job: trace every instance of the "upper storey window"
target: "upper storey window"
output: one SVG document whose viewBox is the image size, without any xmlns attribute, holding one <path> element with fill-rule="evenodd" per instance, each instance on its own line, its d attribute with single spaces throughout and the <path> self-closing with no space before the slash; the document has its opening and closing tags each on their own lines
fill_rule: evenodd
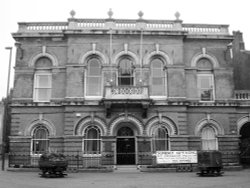
<svg viewBox="0 0 250 188">
<path fill-rule="evenodd" d="M 213 66 L 209 59 L 203 58 L 202 58 L 198 61 L 197 65 L 198 71 L 197 80 L 198 78 L 198 94 L 201 101 L 214 101 L 214 83 Z"/>
<path fill-rule="evenodd" d="M 214 101 L 214 87 L 213 74 L 205 73 L 207 74 L 199 74 L 198 77 L 198 87 L 200 99 L 202 101 Z"/>
<path fill-rule="evenodd" d="M 125 85 L 128 86 L 134 85 L 134 69 L 132 60 L 128 57 L 124 57 L 120 60 L 118 70 L 118 85 L 123 86 Z"/>
<path fill-rule="evenodd" d="M 87 74 L 86 79 L 86 95 L 89 96 L 101 96 L 101 90 L 102 92 L 101 84 L 102 80 L 101 69 L 101 64 L 100 60 L 96 57 L 93 57 L 88 60 Z"/>
<path fill-rule="evenodd" d="M 34 101 L 39 102 L 49 102 L 51 98 L 52 80 L 52 76 L 50 71 L 38 71 L 35 73 L 34 94 Z"/>
<path fill-rule="evenodd" d="M 36 62 L 35 66 L 37 69 L 34 76 L 34 89 L 33 98 L 35 102 L 49 102 L 51 98 L 52 82 L 52 77 L 51 70 L 48 69 L 52 66 L 52 63 L 50 59 L 46 57 L 40 57 Z"/>
<path fill-rule="evenodd" d="M 166 81 L 164 68 L 164 64 L 162 60 L 158 58 L 156 58 L 151 61 L 151 82 L 150 95 L 153 96 L 165 96 L 166 94 Z"/>
</svg>

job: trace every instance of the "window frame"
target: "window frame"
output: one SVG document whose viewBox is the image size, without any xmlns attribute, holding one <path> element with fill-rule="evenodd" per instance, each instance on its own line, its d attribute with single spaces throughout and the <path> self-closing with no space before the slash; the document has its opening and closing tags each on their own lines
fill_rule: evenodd
<svg viewBox="0 0 250 188">
<path fill-rule="evenodd" d="M 50 141 L 49 137 L 50 135 L 49 131 L 47 127 L 43 125 L 37 125 L 33 130 L 31 136 L 32 137 L 31 140 L 31 151 L 30 149 L 31 156 L 37 157 L 35 156 L 41 156 L 42 154 L 50 151 Z M 34 152 L 35 147 L 34 146 L 35 141 L 46 141 L 47 143 L 46 151 L 39 153 Z M 37 130 L 40 129 L 41 129 L 41 128 L 45 130 L 47 133 L 47 134 L 46 138 L 42 139 L 38 138 L 38 139 L 33 137 L 35 136 Z"/>
<path fill-rule="evenodd" d="M 90 125 L 86 127 L 83 132 L 84 137 L 82 141 L 82 150 L 83 156 L 100 156 L 102 153 L 102 137 L 101 139 L 102 134 L 101 130 L 98 126 L 94 125 Z M 89 153 L 89 151 L 85 151 L 86 147 L 88 143 L 85 142 L 89 142 L 87 141 L 97 141 L 97 148 L 100 148 L 98 149 L 100 150 L 95 153 Z M 91 139 L 87 138 L 87 134 L 89 130 L 91 130 L 92 129 L 96 129 L 97 131 L 97 138 L 93 139 Z M 98 145 L 99 142 L 99 147 Z"/>
<path fill-rule="evenodd" d="M 153 131 L 152 134 L 152 153 L 155 154 L 156 154 L 157 151 L 167 151 L 171 151 L 170 142 L 170 137 L 169 130 L 163 125 L 156 125 L 156 126 Z M 156 139 L 155 135 L 156 131 L 158 131 L 159 128 L 161 129 L 165 129 L 167 132 L 167 137 L 163 139 L 164 138 L 160 138 Z M 164 142 L 165 146 L 164 145 L 165 150 L 156 150 L 157 146 L 156 148 L 156 142 L 154 141 L 166 141 Z M 167 150 L 166 149 L 167 146 Z"/>
<path fill-rule="evenodd" d="M 52 97 L 52 74 L 50 70 L 39 70 L 35 72 L 34 77 L 33 95 L 33 101 L 36 102 L 50 102 Z M 41 76 L 48 76 L 48 86 L 46 87 L 39 87 L 39 77 Z M 39 90 L 41 90 L 42 89 L 47 89 L 48 91 L 48 98 L 44 100 L 39 100 Z"/>
<path fill-rule="evenodd" d="M 215 87 L 214 76 L 212 72 L 208 71 L 202 71 L 197 74 L 197 85 L 198 97 L 200 102 L 214 102 L 215 100 Z M 201 94 L 202 96 L 202 90 L 204 89 L 208 89 L 209 91 L 209 88 L 201 88 L 201 78 L 203 77 L 209 77 L 209 81 L 211 86 L 213 87 L 211 87 L 212 91 L 211 93 L 212 97 L 211 95 L 211 100 L 202 100 Z"/>
<path fill-rule="evenodd" d="M 215 130 L 213 126 L 209 125 L 205 125 L 201 130 L 200 135 L 201 133 L 201 150 L 204 151 L 212 151 L 216 150 L 217 152 L 218 148 L 218 134 L 216 130 Z M 203 132 L 206 128 L 207 130 L 208 128 L 212 130 L 213 130 L 214 136 L 214 138 L 203 138 Z M 204 141 L 206 142 L 206 145 L 210 145 L 208 144 L 207 143 L 208 143 L 212 141 L 213 140 L 214 140 L 213 145 L 216 148 L 208 149 L 210 148 L 206 149 L 206 147 L 204 150 L 204 145 L 205 145 Z"/>
<path fill-rule="evenodd" d="M 135 75 L 135 68 L 134 66 L 135 62 L 133 60 L 130 56 L 122 56 L 119 60 L 117 70 L 117 86 L 124 87 L 136 86 L 135 85 L 136 80 Z M 127 76 L 129 79 L 130 77 L 130 83 L 132 79 L 132 84 L 130 85 L 124 85 L 126 84 L 122 85 L 120 84 L 120 80 L 121 78 L 125 78 L 127 77 L 125 76 L 121 76 L 120 67 L 121 62 L 125 59 L 130 60 L 131 64 L 131 69 L 132 73 L 129 77 Z"/>
<path fill-rule="evenodd" d="M 84 94 L 86 99 L 101 99 L 103 95 L 103 78 L 104 74 L 102 68 L 102 62 L 99 57 L 94 56 L 90 56 L 92 57 L 88 58 L 87 62 L 87 66 L 85 70 L 85 77 L 84 81 L 85 79 L 84 90 Z M 88 80 L 90 77 L 93 78 L 99 78 L 100 80 L 100 87 L 99 85 L 100 92 L 99 90 L 100 94 L 101 95 L 88 95 L 88 82 L 89 84 Z M 92 59 L 97 59 L 97 60 L 99 64 L 100 71 L 100 75 L 98 76 L 89 76 L 89 72 L 90 62 Z"/>
<path fill-rule="evenodd" d="M 158 99 L 162 99 L 167 98 L 167 72 L 164 68 L 164 60 L 161 59 L 163 58 L 158 57 L 154 57 L 150 62 L 150 98 Z M 164 81 L 163 85 L 164 87 L 163 91 L 163 95 L 152 95 L 151 93 L 153 82 L 153 78 L 162 78 L 163 82 Z M 153 62 L 154 60 L 158 60 L 161 61 L 162 65 L 162 70 L 161 70 L 163 74 L 163 77 L 153 77 L 152 72 Z"/>
</svg>

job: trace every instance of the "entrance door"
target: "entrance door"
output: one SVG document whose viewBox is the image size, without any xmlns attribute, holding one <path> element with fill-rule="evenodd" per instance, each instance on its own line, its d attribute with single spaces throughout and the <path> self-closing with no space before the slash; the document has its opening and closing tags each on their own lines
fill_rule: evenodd
<svg viewBox="0 0 250 188">
<path fill-rule="evenodd" d="M 134 134 L 133 130 L 129 127 L 128 126 L 124 126 L 119 129 L 117 133 L 117 141 L 116 145 L 117 157 L 117 164 L 120 165 L 131 165 L 135 164 L 135 141 Z"/>
<path fill-rule="evenodd" d="M 242 165 L 250 166 L 250 122 L 249 122 L 245 124 L 244 124 L 240 131 L 240 136 L 241 134 L 240 141 L 241 141 L 240 144 L 240 158 Z"/>
<path fill-rule="evenodd" d="M 117 138 L 117 164 L 120 165 L 130 165 L 135 164 L 135 139 L 133 138 Z"/>
</svg>

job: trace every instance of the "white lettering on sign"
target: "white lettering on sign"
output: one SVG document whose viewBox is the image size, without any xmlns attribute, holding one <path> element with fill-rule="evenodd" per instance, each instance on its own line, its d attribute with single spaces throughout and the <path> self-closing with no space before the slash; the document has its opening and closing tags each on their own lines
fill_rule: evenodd
<svg viewBox="0 0 250 188">
<path fill-rule="evenodd" d="M 157 164 L 164 164 L 181 163 L 197 163 L 197 151 L 158 151 L 157 150 L 156 155 Z"/>
</svg>

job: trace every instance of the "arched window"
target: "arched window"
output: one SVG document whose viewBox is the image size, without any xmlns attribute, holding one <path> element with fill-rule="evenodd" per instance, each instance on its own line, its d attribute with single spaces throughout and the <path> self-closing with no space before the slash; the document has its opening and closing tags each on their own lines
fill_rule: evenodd
<svg viewBox="0 0 250 188">
<path fill-rule="evenodd" d="M 202 150 L 217 150 L 218 148 L 216 133 L 213 127 L 209 125 L 207 125 L 203 128 L 202 128 L 201 132 L 202 146 Z"/>
<path fill-rule="evenodd" d="M 213 65 L 209 59 L 205 58 L 200 58 L 197 63 L 197 67 L 198 69 L 209 70 L 211 71 L 213 69 Z"/>
<path fill-rule="evenodd" d="M 43 57 L 45 56 L 38 58 L 35 63 L 35 66 L 36 68 L 41 67 L 51 67 L 52 65 L 52 61 L 47 57 Z"/>
<path fill-rule="evenodd" d="M 51 98 L 52 82 L 52 76 L 51 71 L 47 68 L 49 68 L 52 66 L 52 62 L 49 58 L 45 57 L 41 57 L 36 61 L 35 66 L 37 69 L 34 76 L 34 87 L 33 98 L 35 102 L 49 102 Z"/>
<path fill-rule="evenodd" d="M 45 153 L 49 151 L 49 132 L 47 128 L 43 125 L 38 125 L 34 130 L 32 136 L 32 154 L 40 154 Z"/>
<path fill-rule="evenodd" d="M 88 60 L 88 61 L 86 85 L 86 95 L 89 96 L 101 96 L 102 87 L 102 77 L 101 64 L 100 60 L 96 57 L 93 57 Z"/>
<path fill-rule="evenodd" d="M 129 86 L 134 85 L 134 69 L 132 59 L 126 56 L 122 58 L 119 63 L 118 72 L 118 85 L 124 85 Z"/>
<path fill-rule="evenodd" d="M 166 88 L 165 71 L 163 70 L 164 66 L 164 64 L 162 60 L 158 58 L 156 58 L 151 61 L 151 82 L 150 95 L 153 96 L 165 96 L 166 94 Z"/>
<path fill-rule="evenodd" d="M 84 134 L 84 144 L 83 142 L 84 149 L 83 147 L 84 154 L 100 154 L 101 152 L 101 134 L 100 129 L 96 126 L 90 126 L 86 128 Z"/>
<path fill-rule="evenodd" d="M 213 66 L 210 60 L 206 58 L 200 58 L 197 63 L 198 73 L 197 77 L 198 81 L 198 94 L 201 101 L 214 101 L 214 76 L 212 70 L 213 70 Z"/>
<path fill-rule="evenodd" d="M 152 137 L 152 149 L 154 153 L 157 151 L 166 151 L 170 149 L 169 144 L 169 134 L 167 128 L 163 126 L 157 126 L 154 131 Z"/>
</svg>

